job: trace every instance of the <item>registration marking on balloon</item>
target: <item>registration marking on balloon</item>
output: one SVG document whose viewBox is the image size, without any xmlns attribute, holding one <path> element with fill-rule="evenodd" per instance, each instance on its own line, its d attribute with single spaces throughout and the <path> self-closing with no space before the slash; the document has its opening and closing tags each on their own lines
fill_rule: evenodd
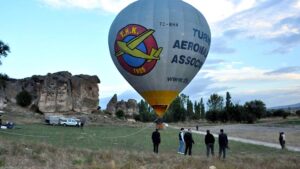
<svg viewBox="0 0 300 169">
<path fill-rule="evenodd" d="M 155 30 L 146 28 L 140 25 L 136 24 L 129 24 L 120 30 L 117 35 L 115 42 L 114 48 L 117 59 L 121 66 L 128 72 L 133 75 L 140 76 L 144 75 L 150 72 L 154 68 L 156 64 L 160 59 L 160 55 L 163 49 L 162 47 L 158 47 L 156 40 L 153 34 Z"/>
</svg>

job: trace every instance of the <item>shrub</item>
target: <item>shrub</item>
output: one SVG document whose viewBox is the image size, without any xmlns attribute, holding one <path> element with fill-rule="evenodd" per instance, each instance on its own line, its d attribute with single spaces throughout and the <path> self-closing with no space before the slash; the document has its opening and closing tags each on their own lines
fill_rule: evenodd
<svg viewBox="0 0 300 169">
<path fill-rule="evenodd" d="M 210 110 L 206 112 L 206 119 L 209 121 L 213 122 L 217 122 L 218 120 L 218 116 L 219 118 L 220 111 L 216 110 Z"/>
<path fill-rule="evenodd" d="M 296 113 L 297 116 L 300 117 L 300 110 L 297 110 Z"/>
<path fill-rule="evenodd" d="M 276 109 L 273 113 L 273 116 L 276 117 L 284 117 L 282 118 L 286 117 L 287 113 L 285 110 L 281 109 L 277 110 Z"/>
<path fill-rule="evenodd" d="M 32 97 L 29 92 L 28 92 L 24 90 L 22 91 L 21 92 L 17 94 L 16 98 L 17 104 L 23 107 L 26 107 L 30 105 L 32 100 Z"/>
<path fill-rule="evenodd" d="M 292 113 L 289 112 L 285 112 L 282 114 L 282 118 L 285 119 Z"/>
<path fill-rule="evenodd" d="M 118 110 L 116 113 L 116 116 L 119 118 L 123 118 L 125 115 L 123 111 L 122 110 Z"/>
<path fill-rule="evenodd" d="M 36 113 L 43 114 L 39 109 L 39 107 L 35 104 L 34 104 L 30 107 L 30 111 L 31 110 Z"/>
<path fill-rule="evenodd" d="M 0 88 L 5 88 L 6 86 L 6 81 L 9 80 L 9 77 L 5 74 L 0 73 Z"/>
<path fill-rule="evenodd" d="M 139 114 L 136 114 L 133 116 L 136 121 L 141 121 L 141 118 Z"/>
<path fill-rule="evenodd" d="M 105 110 L 102 112 L 106 115 L 107 115 L 111 116 L 112 114 L 112 113 L 106 110 Z"/>
</svg>

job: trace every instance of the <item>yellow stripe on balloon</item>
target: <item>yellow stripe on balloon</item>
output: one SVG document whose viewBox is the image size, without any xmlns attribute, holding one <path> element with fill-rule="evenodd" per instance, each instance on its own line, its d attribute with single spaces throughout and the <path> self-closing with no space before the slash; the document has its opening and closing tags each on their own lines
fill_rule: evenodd
<svg viewBox="0 0 300 169">
<path fill-rule="evenodd" d="M 155 111 L 158 117 L 163 117 L 167 109 L 173 100 L 178 96 L 179 92 L 177 91 L 143 91 L 145 92 L 141 92 L 141 94 L 145 99 L 151 106 Z"/>
</svg>

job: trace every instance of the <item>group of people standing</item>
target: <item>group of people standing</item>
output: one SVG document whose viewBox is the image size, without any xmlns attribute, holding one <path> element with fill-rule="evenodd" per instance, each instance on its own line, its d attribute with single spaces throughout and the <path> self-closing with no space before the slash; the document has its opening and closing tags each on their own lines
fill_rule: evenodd
<svg viewBox="0 0 300 169">
<path fill-rule="evenodd" d="M 179 154 L 190 155 L 192 154 L 192 146 L 194 143 L 191 132 L 191 128 L 190 130 L 189 128 L 187 132 L 184 131 L 184 127 L 183 129 L 182 127 L 179 133 L 179 145 L 178 152 Z M 222 156 L 224 160 L 226 156 L 226 150 L 228 147 L 228 139 L 226 134 L 225 134 L 223 129 L 221 129 L 220 132 L 218 139 L 219 143 L 219 158 Z M 213 135 L 211 134 L 209 130 L 208 129 L 204 140 L 206 147 L 206 154 L 208 158 L 210 155 L 214 156 L 214 147 L 215 139 Z"/>
<path fill-rule="evenodd" d="M 186 132 L 182 127 L 178 135 L 179 141 L 178 153 L 181 154 L 188 155 L 192 155 L 192 147 L 195 142 L 192 136 L 192 133 L 190 127 Z M 226 157 L 226 150 L 228 147 L 228 139 L 226 134 L 225 134 L 223 129 L 221 129 L 218 137 L 219 145 L 219 158 L 221 158 L 221 156 L 224 160 Z M 204 140 L 206 147 L 206 154 L 208 158 L 210 155 L 214 156 L 214 147 L 215 139 L 213 135 L 211 134 L 209 130 L 207 130 L 207 133 Z M 161 141 L 160 136 L 160 132 L 159 134 L 158 129 L 156 129 L 152 134 L 153 149 L 154 153 L 158 153 L 158 148 Z"/>
</svg>

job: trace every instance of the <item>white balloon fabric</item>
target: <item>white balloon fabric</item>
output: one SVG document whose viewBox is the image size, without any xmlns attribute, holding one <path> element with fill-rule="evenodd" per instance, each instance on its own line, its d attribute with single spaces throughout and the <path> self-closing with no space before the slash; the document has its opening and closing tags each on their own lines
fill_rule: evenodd
<svg viewBox="0 0 300 169">
<path fill-rule="evenodd" d="M 205 61 L 209 51 L 211 40 L 211 33 L 207 22 L 202 14 L 195 8 L 181 0 L 138 0 L 128 6 L 119 13 L 112 24 L 109 33 L 109 43 L 110 53 L 113 61 L 119 71 L 124 77 L 143 97 L 154 109 L 159 117 L 162 117 L 169 105 L 176 97 L 191 81 L 200 69 Z"/>
</svg>

